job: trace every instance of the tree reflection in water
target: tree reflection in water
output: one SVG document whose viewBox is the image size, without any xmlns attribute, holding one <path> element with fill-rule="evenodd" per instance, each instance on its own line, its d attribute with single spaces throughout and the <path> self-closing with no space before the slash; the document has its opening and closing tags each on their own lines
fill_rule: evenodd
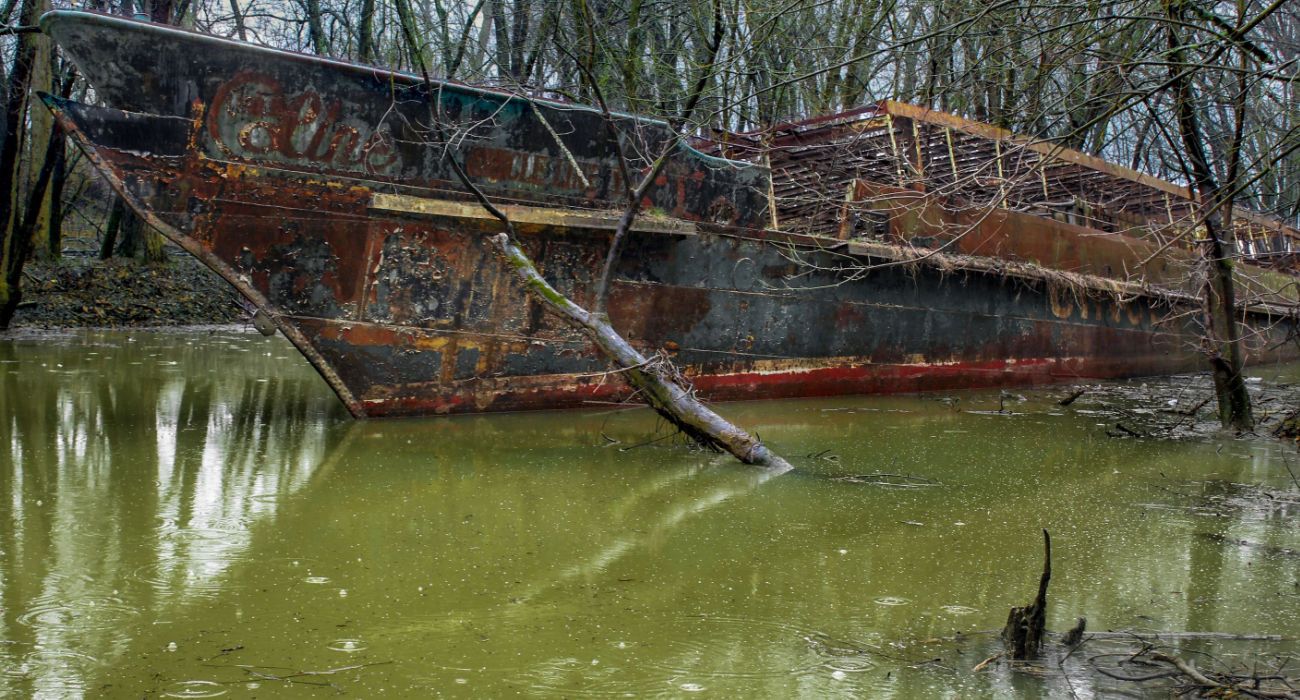
<svg viewBox="0 0 1300 700">
<path fill-rule="evenodd" d="M 226 569 L 249 555 L 250 537 L 259 523 L 272 520 L 285 498 L 308 486 L 333 449 L 345 440 L 349 427 L 334 398 L 285 344 L 250 343 L 243 333 L 184 335 L 139 332 L 77 335 L 73 338 L 0 343 L 0 442 L 6 453 L 0 461 L 0 593 L 3 606 L 0 694 L 14 697 L 89 692 L 86 674 L 122 650 L 138 616 L 183 616 L 185 607 L 220 591 Z"/>
</svg>

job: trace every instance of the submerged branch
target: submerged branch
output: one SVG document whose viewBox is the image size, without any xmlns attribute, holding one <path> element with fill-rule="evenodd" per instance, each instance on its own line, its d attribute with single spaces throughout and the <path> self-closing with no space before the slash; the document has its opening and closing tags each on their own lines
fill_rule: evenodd
<svg viewBox="0 0 1300 700">
<path fill-rule="evenodd" d="M 1257 670 L 1239 673 L 1228 670 L 1201 670 L 1183 658 L 1148 647 L 1131 654 L 1099 654 L 1089 660 L 1094 670 L 1103 675 L 1121 681 L 1139 683 L 1170 678 L 1175 684 L 1174 692 L 1180 696 L 1193 694 L 1197 697 L 1246 697 L 1300 700 L 1300 692 L 1292 687 L 1295 680 L 1277 673 L 1261 673 Z M 1125 657 L 1113 668 L 1105 668 L 1098 661 L 1116 657 Z M 1132 667 L 1135 672 L 1120 672 Z"/>
</svg>

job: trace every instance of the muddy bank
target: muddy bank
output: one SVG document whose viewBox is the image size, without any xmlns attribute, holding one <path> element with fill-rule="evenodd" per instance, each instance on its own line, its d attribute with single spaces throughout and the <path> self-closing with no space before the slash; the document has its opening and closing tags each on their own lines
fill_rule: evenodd
<svg viewBox="0 0 1300 700">
<path fill-rule="evenodd" d="M 1059 400 L 1052 411 L 1092 418 L 1115 440 L 1216 440 L 1234 436 L 1233 432 L 1224 429 L 1219 422 L 1211 376 L 1206 372 L 1060 386 L 1056 391 Z M 1247 366 L 1247 382 L 1256 421 L 1254 431 L 1236 437 L 1270 436 L 1294 440 L 1300 439 L 1300 375 L 1295 364 Z M 1030 410 L 1021 406 L 1025 396 L 1004 391 L 997 405 L 963 405 L 954 397 L 939 397 L 959 409 L 976 413 L 1013 415 Z"/>
<path fill-rule="evenodd" d="M 165 264 L 147 265 L 131 260 L 111 259 L 103 262 L 90 257 L 68 256 L 57 262 L 32 261 L 24 271 L 24 297 L 13 323 L 15 329 L 34 329 L 216 325 L 235 323 L 248 318 L 238 295 L 226 282 L 188 255 L 171 255 Z"/>
</svg>

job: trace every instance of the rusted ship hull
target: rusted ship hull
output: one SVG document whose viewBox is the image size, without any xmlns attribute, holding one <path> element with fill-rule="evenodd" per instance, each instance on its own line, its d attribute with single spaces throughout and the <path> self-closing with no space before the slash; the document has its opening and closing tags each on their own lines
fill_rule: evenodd
<svg viewBox="0 0 1300 700">
<path fill-rule="evenodd" d="M 231 282 L 300 349 L 357 417 L 563 408 L 624 399 L 628 390 L 582 337 L 529 299 L 512 272 L 499 263 L 486 237 L 498 228 L 457 185 L 440 154 L 453 148 L 479 185 L 517 221 L 526 248 L 550 282 L 580 303 L 589 299 L 615 220 L 621 175 L 610 138 L 637 139 L 650 150 L 667 139 L 662 125 L 620 116 L 612 129 L 592 110 L 445 83 L 432 95 L 414 78 L 93 14 L 60 12 L 45 16 L 41 24 L 82 68 L 109 109 L 45 98 L 55 114 L 113 185 L 146 220 Z M 959 389 L 1168 373 L 1202 368 L 1194 310 L 1180 294 L 1092 294 L 1085 274 L 1072 287 L 996 265 L 909 264 L 890 247 L 772 230 L 767 169 L 680 149 L 646 203 L 647 211 L 619 264 L 608 311 L 618 329 L 641 348 L 670 352 L 706 398 L 725 400 Z M 1292 322 L 1263 307 L 1250 312 L 1261 359 L 1292 356 Z M 1008 241 L 1001 251 L 1044 234 L 1005 211 L 980 220 L 986 238 Z M 1085 229 L 1057 231 L 1096 266 L 1125 266 L 1136 255 L 1131 247 L 1089 248 Z M 436 99 L 460 141 L 431 143 L 428 100 Z"/>
</svg>

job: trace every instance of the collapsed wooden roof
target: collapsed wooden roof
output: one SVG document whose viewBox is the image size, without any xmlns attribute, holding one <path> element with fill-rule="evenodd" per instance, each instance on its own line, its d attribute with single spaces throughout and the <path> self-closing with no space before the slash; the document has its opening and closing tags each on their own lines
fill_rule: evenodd
<svg viewBox="0 0 1300 700">
<path fill-rule="evenodd" d="M 1023 137 L 997 127 L 921 107 L 892 101 L 885 102 L 838 114 L 782 124 L 761 131 L 721 135 L 714 144 L 717 151 L 730 157 L 763 160 L 771 166 L 774 227 L 831 236 L 840 231 L 841 208 L 857 180 L 876 182 L 941 197 L 954 206 L 998 206 L 1069 221 L 1107 232 L 1123 232 L 1132 235 L 1169 235 L 1171 230 L 1196 226 L 1198 214 L 1195 196 L 1188 188 L 1050 142 Z M 1244 255 L 1266 264 L 1300 249 L 1300 231 L 1275 219 L 1239 207 L 1234 209 L 1234 227 Z"/>
</svg>

